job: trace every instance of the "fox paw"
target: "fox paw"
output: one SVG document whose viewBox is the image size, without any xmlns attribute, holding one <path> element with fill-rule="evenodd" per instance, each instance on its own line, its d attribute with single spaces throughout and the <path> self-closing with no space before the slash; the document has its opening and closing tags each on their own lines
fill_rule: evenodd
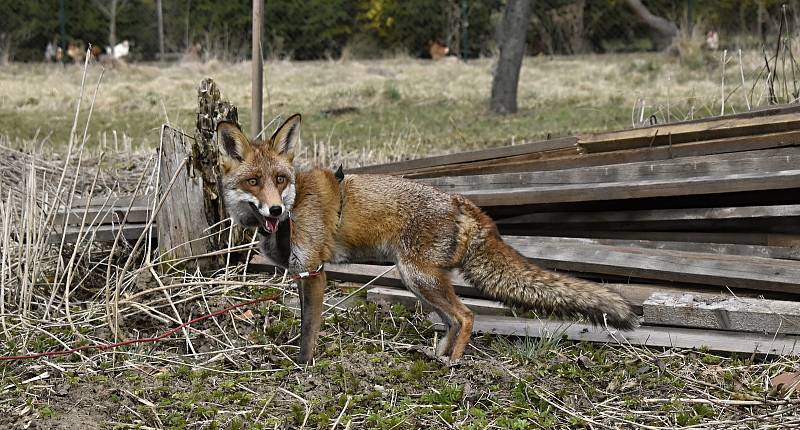
<svg viewBox="0 0 800 430">
<path fill-rule="evenodd" d="M 413 349 L 429 358 L 429 359 L 437 361 L 446 367 L 449 368 L 457 366 L 460 362 L 460 360 L 451 360 L 450 357 L 437 355 L 434 349 L 432 348 L 421 346 L 415 346 Z"/>
</svg>

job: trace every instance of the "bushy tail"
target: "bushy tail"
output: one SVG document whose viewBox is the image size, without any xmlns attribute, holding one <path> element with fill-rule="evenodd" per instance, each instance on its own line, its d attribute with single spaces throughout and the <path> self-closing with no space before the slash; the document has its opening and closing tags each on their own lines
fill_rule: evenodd
<svg viewBox="0 0 800 430">
<path fill-rule="evenodd" d="M 635 327 L 637 319 L 630 306 L 622 297 L 599 284 L 548 271 L 531 263 L 500 238 L 492 221 L 474 205 L 469 211 L 478 221 L 474 228 L 462 261 L 462 274 L 469 283 L 488 296 L 510 305 L 540 312 L 551 313 L 559 317 L 568 318 L 584 316 L 597 325 L 608 324 L 619 329 L 629 330 Z"/>
</svg>

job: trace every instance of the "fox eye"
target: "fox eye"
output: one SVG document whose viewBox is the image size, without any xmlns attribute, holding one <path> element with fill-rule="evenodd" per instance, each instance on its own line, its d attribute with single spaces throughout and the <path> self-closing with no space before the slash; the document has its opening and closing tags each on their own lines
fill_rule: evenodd
<svg viewBox="0 0 800 430">
<path fill-rule="evenodd" d="M 278 175 L 276 178 L 276 182 L 277 184 L 281 184 L 285 182 L 286 181 L 286 177 L 282 175 Z"/>
<path fill-rule="evenodd" d="M 247 180 L 248 184 L 252 186 L 257 186 L 258 182 L 259 181 L 255 178 L 251 178 Z"/>
</svg>

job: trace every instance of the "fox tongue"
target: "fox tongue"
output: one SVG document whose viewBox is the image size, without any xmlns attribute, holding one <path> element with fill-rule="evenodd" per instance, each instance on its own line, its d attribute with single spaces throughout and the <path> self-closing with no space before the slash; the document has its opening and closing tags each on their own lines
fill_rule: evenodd
<svg viewBox="0 0 800 430">
<path fill-rule="evenodd" d="M 279 219 L 278 218 L 270 217 L 265 217 L 265 227 L 267 231 L 267 232 L 271 234 L 276 232 L 279 223 Z"/>
</svg>

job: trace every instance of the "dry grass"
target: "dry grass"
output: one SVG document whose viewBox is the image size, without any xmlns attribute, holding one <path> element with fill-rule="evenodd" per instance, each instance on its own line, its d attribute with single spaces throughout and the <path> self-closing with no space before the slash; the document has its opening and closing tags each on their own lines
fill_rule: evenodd
<svg viewBox="0 0 800 430">
<path fill-rule="evenodd" d="M 75 198 L 116 193 L 144 194 L 154 186 L 156 127 L 168 117 L 172 123 L 191 128 L 195 85 L 203 76 L 212 75 L 238 105 L 247 106 L 247 65 L 208 64 L 169 67 L 131 66 L 106 72 L 95 102 L 89 101 L 100 70 L 91 67 L 82 87 L 80 69 L 17 65 L 0 71 L 0 161 L 0 331 L 0 356 L 55 350 L 156 335 L 186 320 L 252 297 L 275 295 L 276 299 L 197 324 L 161 343 L 0 364 L 0 425 L 7 428 L 545 428 L 787 428 L 800 426 L 797 395 L 771 392 L 766 381 L 778 374 L 800 367 L 797 357 L 722 356 L 702 351 L 661 350 L 567 342 L 556 338 L 520 339 L 484 335 L 474 338 L 466 357 L 458 367 L 445 367 L 417 351 L 420 345 L 431 347 L 435 331 L 419 309 L 379 309 L 359 301 L 338 308 L 324 323 L 316 365 L 304 369 L 293 361 L 299 329 L 293 289 L 282 275 L 251 274 L 243 264 L 205 273 L 168 264 L 148 240 L 102 244 L 93 240 L 94 221 L 90 220 L 78 243 L 49 242 L 55 210 Z M 308 111 L 303 156 L 325 165 L 344 157 L 357 163 L 388 159 L 400 151 L 432 152 L 510 142 L 513 136 L 541 136 L 629 125 L 631 108 L 643 99 L 646 113 L 665 112 L 668 99 L 671 119 L 703 106 L 712 112 L 719 89 L 712 77 L 688 79 L 687 71 L 657 56 L 527 60 L 521 90 L 522 114 L 504 118 L 487 117 L 483 109 L 490 75 L 490 61 L 433 64 L 400 59 L 373 63 L 277 63 L 268 65 L 272 112 Z M 326 299 L 331 306 L 353 290 L 342 285 L 330 287 Z M 356 106 L 360 113 L 329 117 L 321 109 Z M 76 94 L 85 93 L 82 110 L 75 116 Z"/>
<path fill-rule="evenodd" d="M 467 62 L 400 59 L 376 61 L 267 62 L 266 67 L 266 118 L 298 112 L 305 114 L 303 141 L 311 156 L 316 151 L 319 163 L 335 163 L 340 156 L 351 164 L 410 156 L 508 144 L 524 140 L 635 126 L 652 115 L 660 122 L 720 114 L 721 52 L 719 58 L 699 67 L 682 65 L 680 61 L 658 54 L 526 58 L 519 88 L 520 113 L 505 117 L 488 116 L 486 107 L 490 89 L 492 59 L 483 59 Z M 156 130 L 168 118 L 175 126 L 193 130 L 197 86 L 202 78 L 213 76 L 226 96 L 243 109 L 239 112 L 246 129 L 249 116 L 249 64 L 208 63 L 165 66 L 128 65 L 106 70 L 89 132 L 88 146 L 113 151 L 156 146 Z M 12 140 L 39 140 L 47 147 L 62 148 L 70 126 L 81 73 L 79 66 L 29 65 L 19 64 L 0 69 L 0 133 Z M 755 106 L 766 104 L 762 81 L 750 95 L 764 62 L 759 52 L 746 52 L 741 72 L 734 54 L 729 54 L 726 72 L 727 112 L 744 110 L 746 94 Z M 89 70 L 88 82 L 95 81 L 101 70 L 97 65 Z M 340 115 L 325 113 L 342 107 L 355 109 Z M 741 85 L 740 72 L 745 76 L 744 90 L 736 86 Z"/>
</svg>

